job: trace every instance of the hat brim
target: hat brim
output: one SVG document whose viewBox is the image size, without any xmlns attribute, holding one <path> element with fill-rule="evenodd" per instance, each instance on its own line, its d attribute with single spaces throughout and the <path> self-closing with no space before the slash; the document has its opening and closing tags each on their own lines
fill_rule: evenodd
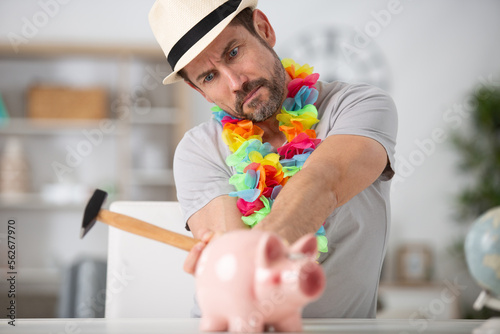
<svg viewBox="0 0 500 334">
<path fill-rule="evenodd" d="M 225 29 L 235 16 L 239 14 L 243 9 L 248 8 L 255 9 L 257 5 L 258 0 L 242 0 L 236 11 L 232 13 L 219 23 L 199 40 L 187 51 L 183 55 L 176 64 L 174 69 L 168 76 L 164 78 L 163 83 L 165 85 L 177 82 L 184 79 L 177 73 L 188 64 L 213 42 L 214 39 Z"/>
</svg>

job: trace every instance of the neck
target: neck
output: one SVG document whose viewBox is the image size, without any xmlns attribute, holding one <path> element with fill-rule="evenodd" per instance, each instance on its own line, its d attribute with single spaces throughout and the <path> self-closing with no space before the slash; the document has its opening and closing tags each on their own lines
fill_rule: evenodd
<svg viewBox="0 0 500 334">
<path fill-rule="evenodd" d="M 262 122 L 256 123 L 256 125 L 262 129 L 264 133 L 262 138 L 263 142 L 268 142 L 276 148 L 281 147 L 286 140 L 285 136 L 279 129 L 279 122 L 276 118 L 276 114 L 268 119 Z"/>
</svg>

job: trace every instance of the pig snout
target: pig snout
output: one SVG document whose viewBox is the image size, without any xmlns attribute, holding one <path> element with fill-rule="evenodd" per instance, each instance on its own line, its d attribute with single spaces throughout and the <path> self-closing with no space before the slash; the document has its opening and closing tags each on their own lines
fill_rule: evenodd
<svg viewBox="0 0 500 334">
<path fill-rule="evenodd" d="M 325 276 L 323 271 L 319 265 L 312 261 L 308 261 L 300 270 L 299 279 L 299 288 L 307 299 L 315 299 L 320 296 L 323 291 L 325 287 Z"/>
<path fill-rule="evenodd" d="M 282 275 L 283 281 L 282 283 L 287 286 L 288 289 L 298 292 L 294 295 L 299 299 L 304 301 L 304 302 L 316 299 L 321 295 L 325 287 L 326 281 L 323 270 L 317 263 L 312 260 L 304 258 L 304 259 L 298 261 L 294 261 L 295 263 L 291 269 L 284 271 Z M 295 259 L 298 255 L 291 254 Z"/>
</svg>

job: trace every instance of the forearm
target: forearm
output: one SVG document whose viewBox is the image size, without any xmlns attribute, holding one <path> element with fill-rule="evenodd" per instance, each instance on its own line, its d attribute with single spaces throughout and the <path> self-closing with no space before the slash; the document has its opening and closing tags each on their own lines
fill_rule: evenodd
<svg viewBox="0 0 500 334">
<path fill-rule="evenodd" d="M 333 189 L 321 174 L 321 166 L 308 166 L 292 177 L 278 195 L 268 216 L 263 219 L 255 228 L 265 230 L 272 231 L 277 233 L 289 242 L 292 243 L 305 234 L 316 232 L 337 206 L 338 202 L 337 197 Z"/>
<path fill-rule="evenodd" d="M 236 203 L 236 198 L 231 197 L 227 196 L 220 196 L 214 199 L 205 206 L 190 217 L 188 223 L 194 237 L 200 239 L 205 232 L 210 231 L 217 233 L 223 233 L 228 231 L 237 229 L 248 228 L 241 220 L 241 214 L 238 209 Z"/>
<path fill-rule="evenodd" d="M 259 223 L 256 228 L 275 231 L 291 243 L 306 233 L 316 232 L 335 208 L 344 204 L 375 181 L 382 172 L 387 162 L 387 156 L 385 150 L 378 142 L 366 137 L 346 135 L 329 136 L 311 155 L 307 160 L 302 170 L 292 177 L 279 193 L 268 216 Z"/>
</svg>

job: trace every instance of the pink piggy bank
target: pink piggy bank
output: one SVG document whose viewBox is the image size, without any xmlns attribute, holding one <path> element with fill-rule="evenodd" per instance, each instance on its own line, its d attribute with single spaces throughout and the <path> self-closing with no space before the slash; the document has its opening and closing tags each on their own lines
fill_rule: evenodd
<svg viewBox="0 0 500 334">
<path fill-rule="evenodd" d="M 304 236 L 288 248 L 279 237 L 272 233 L 253 230 L 240 230 L 227 233 L 209 243 L 200 257 L 195 273 L 197 296 L 202 314 L 200 329 L 204 331 L 261 332 L 270 326 L 276 331 L 302 331 L 301 310 L 307 303 L 319 298 L 325 287 L 325 276 L 321 267 L 315 260 L 317 249 L 316 237 L 312 234 Z"/>
</svg>

